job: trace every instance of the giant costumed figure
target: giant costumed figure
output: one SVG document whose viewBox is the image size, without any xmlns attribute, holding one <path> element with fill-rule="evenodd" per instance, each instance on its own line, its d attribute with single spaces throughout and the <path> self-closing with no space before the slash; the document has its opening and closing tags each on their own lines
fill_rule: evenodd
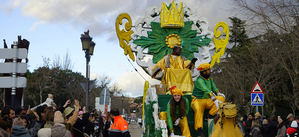
<svg viewBox="0 0 299 137">
<path fill-rule="evenodd" d="M 191 10 L 188 6 L 182 3 L 176 4 L 174 0 L 168 5 L 162 2 L 161 8 L 155 7 L 147 10 L 145 17 L 137 19 L 134 26 L 129 13 L 122 13 L 118 15 L 115 26 L 120 46 L 124 50 L 124 54 L 129 56 L 131 65 L 135 61 L 146 73 L 156 79 L 162 81 L 160 87 L 166 86 L 166 89 L 162 88 L 158 89 L 156 85 L 151 85 L 147 79 L 144 86 L 143 101 L 143 137 L 165 137 L 172 135 L 197 136 L 196 130 L 201 129 L 207 129 L 203 120 L 203 113 L 204 109 L 209 109 L 209 115 L 215 115 L 222 108 L 218 108 L 224 100 L 224 95 L 219 92 L 211 78 L 204 76 L 210 74 L 210 70 L 216 62 L 220 63 L 220 57 L 224 55 L 229 38 L 229 28 L 225 22 L 219 22 L 216 26 L 213 33 L 208 30 L 207 20 Z M 177 105 L 169 103 L 178 93 L 181 97 L 180 101 L 185 101 L 184 107 L 185 111 L 177 109 Z M 230 126 L 231 124 L 223 124 L 227 119 L 231 120 L 229 115 L 219 114 L 223 117 L 219 126 L 215 123 L 215 130 L 222 132 L 222 130 L 217 128 L 224 128 L 220 125 Z M 172 92 L 172 95 L 165 95 L 174 85 L 181 92 Z M 194 70 L 194 66 L 200 66 L 198 71 Z M 205 62 L 210 62 L 205 66 L 199 65 Z M 185 114 L 180 112 L 174 114 L 178 110 L 185 112 Z M 193 108 L 188 111 L 189 107 Z M 213 136 L 218 135 L 216 132 Z M 226 127 L 225 129 L 231 129 Z"/>
</svg>

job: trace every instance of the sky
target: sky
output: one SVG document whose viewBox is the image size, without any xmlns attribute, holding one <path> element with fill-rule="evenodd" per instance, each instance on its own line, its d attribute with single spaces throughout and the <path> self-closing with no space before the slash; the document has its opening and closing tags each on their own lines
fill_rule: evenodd
<svg viewBox="0 0 299 137">
<path fill-rule="evenodd" d="M 85 54 L 82 50 L 80 35 L 88 29 L 93 40 L 96 44 L 94 54 L 91 58 L 90 65 L 90 74 L 92 79 L 97 78 L 99 79 L 104 76 L 109 76 L 113 84 L 118 85 L 123 91 L 124 95 L 129 96 L 141 96 L 143 93 L 143 85 L 145 81 L 134 69 L 130 64 L 119 45 L 114 26 L 117 15 L 121 13 L 129 13 L 132 19 L 133 24 L 139 18 L 144 16 L 147 8 L 154 6 L 160 7 L 162 2 L 169 4 L 172 0 L 78 0 L 0 0 L 0 39 L 6 39 L 7 44 L 10 45 L 17 40 L 18 34 L 30 42 L 28 57 L 29 58 L 28 69 L 32 71 L 43 65 L 43 58 L 48 58 L 52 60 L 59 58 L 63 58 L 68 54 L 72 64 L 72 70 L 80 73 L 85 76 L 86 69 L 85 66 Z M 235 3 L 231 0 L 176 0 L 176 2 L 182 2 L 188 6 L 202 17 L 208 18 L 209 24 L 209 29 L 211 32 L 218 21 L 226 21 L 229 25 L 228 17 L 236 16 L 238 12 Z M 158 81 L 152 80 L 134 61 L 133 64 L 146 80 L 154 83 Z M 4 48 L 1 40 L 0 48 Z"/>
</svg>

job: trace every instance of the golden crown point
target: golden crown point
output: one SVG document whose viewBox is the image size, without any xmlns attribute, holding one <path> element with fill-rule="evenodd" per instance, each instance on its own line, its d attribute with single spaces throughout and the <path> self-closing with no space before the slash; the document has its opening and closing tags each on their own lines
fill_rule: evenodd
<svg viewBox="0 0 299 137">
<path fill-rule="evenodd" d="M 173 0 L 171 4 L 171 6 L 169 10 L 168 8 L 164 2 L 162 2 L 161 12 L 160 16 L 161 26 L 163 28 L 183 28 L 184 26 L 184 17 L 183 4 L 181 1 L 179 8 L 177 9 L 175 4 L 174 0 Z"/>
</svg>

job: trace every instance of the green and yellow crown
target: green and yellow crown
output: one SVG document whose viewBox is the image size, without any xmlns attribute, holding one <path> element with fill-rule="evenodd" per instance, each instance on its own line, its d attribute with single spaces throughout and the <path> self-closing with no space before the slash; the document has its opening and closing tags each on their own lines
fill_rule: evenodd
<svg viewBox="0 0 299 137">
<path fill-rule="evenodd" d="M 161 26 L 163 28 L 183 28 L 184 26 L 184 18 L 183 3 L 181 2 L 179 7 L 177 10 L 174 0 L 173 1 L 169 9 L 168 8 L 164 2 L 162 2 L 161 12 L 160 16 Z"/>
</svg>

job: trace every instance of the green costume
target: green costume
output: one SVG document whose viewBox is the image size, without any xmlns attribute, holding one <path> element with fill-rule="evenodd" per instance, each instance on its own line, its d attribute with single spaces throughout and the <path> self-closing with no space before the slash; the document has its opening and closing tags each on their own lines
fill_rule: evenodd
<svg viewBox="0 0 299 137">
<path fill-rule="evenodd" d="M 176 105 L 176 118 L 175 120 L 179 118 L 180 118 L 179 125 L 178 125 L 180 128 L 183 136 L 187 137 L 191 137 L 190 131 L 189 129 L 187 117 L 189 110 L 189 102 L 187 98 L 185 98 L 181 97 L 185 100 L 185 103 L 186 115 L 182 118 L 179 117 L 179 107 L 180 106 Z M 174 133 L 173 122 L 171 116 L 171 108 L 170 101 L 167 105 L 167 109 L 166 112 L 161 112 L 160 115 L 160 119 L 167 121 L 169 130 L 170 130 L 170 133 Z"/>
<path fill-rule="evenodd" d="M 167 105 L 167 120 L 169 128 L 169 129 L 173 129 L 173 123 L 171 115 L 170 100 Z M 185 101 L 186 113 L 185 113 L 187 117 L 189 110 L 189 103 L 188 99 L 184 98 Z M 180 106 L 176 105 L 176 119 L 179 118 L 179 107 Z"/>
<path fill-rule="evenodd" d="M 214 92 L 218 93 L 219 92 L 211 78 L 207 79 L 206 79 L 201 76 L 199 76 L 195 82 L 194 90 L 192 95 L 195 97 L 192 101 L 191 104 L 192 110 L 193 108 L 195 118 L 193 119 L 195 120 L 194 129 L 197 130 L 203 128 L 203 116 L 205 109 L 209 109 L 210 110 L 209 113 L 210 115 L 214 115 L 216 114 L 218 110 L 212 99 L 209 98 L 215 95 L 211 94 Z M 226 101 L 225 100 L 224 97 L 220 96 L 216 96 L 216 99 L 222 102 Z"/>
<path fill-rule="evenodd" d="M 218 89 L 216 87 L 215 83 L 214 83 L 212 78 L 206 79 L 201 76 L 199 76 L 195 82 L 193 93 L 192 95 L 196 97 L 198 99 L 205 99 L 210 98 L 210 95 L 209 95 L 211 92 L 212 91 L 217 93 L 218 91 Z"/>
</svg>

